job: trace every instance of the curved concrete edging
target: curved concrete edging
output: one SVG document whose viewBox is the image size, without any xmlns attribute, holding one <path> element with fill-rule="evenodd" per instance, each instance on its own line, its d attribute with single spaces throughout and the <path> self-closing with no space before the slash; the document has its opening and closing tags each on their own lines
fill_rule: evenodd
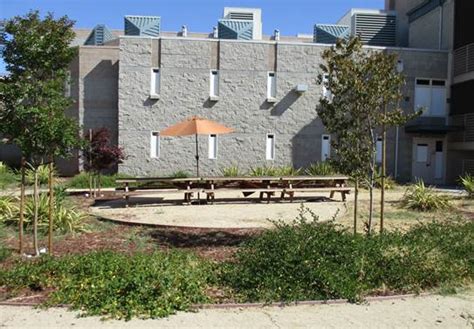
<svg viewBox="0 0 474 329">
<path fill-rule="evenodd" d="M 95 217 L 100 220 L 111 222 L 128 225 L 133 226 L 141 226 L 161 228 L 178 229 L 187 229 L 191 230 L 195 229 L 208 230 L 223 230 L 227 231 L 246 230 L 252 231 L 269 229 L 264 227 L 246 227 L 242 228 L 236 227 L 212 227 L 190 226 L 169 225 L 163 224 L 158 224 L 143 222 L 135 222 L 112 218 L 101 215 L 90 213 L 90 215 Z"/>
<path fill-rule="evenodd" d="M 191 305 L 190 309 L 198 310 L 201 309 L 223 309 L 246 308 L 280 307 L 307 305 L 324 305 L 347 304 L 354 304 L 345 299 L 332 299 L 328 300 L 320 300 L 300 301 L 288 302 L 266 303 L 234 303 L 212 304 L 197 304 Z M 425 297 L 435 295 L 434 293 L 428 292 L 424 292 L 426 293 L 414 294 L 393 295 L 387 296 L 370 296 L 363 299 L 363 301 L 369 302 L 373 302 L 389 300 L 401 300 L 408 298 Z M 8 300 L 6 301 L 0 301 L 0 306 L 23 306 L 36 307 L 41 305 L 41 303 L 35 302 L 25 303 L 13 302 Z M 71 306 L 67 304 L 59 304 L 52 307 L 64 308 L 68 308 Z"/>
</svg>

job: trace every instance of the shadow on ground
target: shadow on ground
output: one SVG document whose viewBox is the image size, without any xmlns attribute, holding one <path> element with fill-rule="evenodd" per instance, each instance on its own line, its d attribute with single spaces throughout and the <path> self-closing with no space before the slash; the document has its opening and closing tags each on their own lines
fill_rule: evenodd
<svg viewBox="0 0 474 329">
<path fill-rule="evenodd" d="M 190 230 L 160 229 L 148 231 L 149 237 L 157 244 L 180 248 L 211 247 L 233 246 L 237 246 L 246 241 L 263 230 L 234 230 L 236 232 L 219 230 L 202 230 L 198 229 Z"/>
</svg>

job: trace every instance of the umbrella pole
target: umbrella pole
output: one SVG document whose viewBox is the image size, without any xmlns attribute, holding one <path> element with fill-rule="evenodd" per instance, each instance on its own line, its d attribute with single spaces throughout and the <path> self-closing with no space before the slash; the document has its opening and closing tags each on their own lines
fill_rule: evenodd
<svg viewBox="0 0 474 329">
<path fill-rule="evenodd" d="M 197 168 L 196 166 L 197 177 L 199 177 L 199 155 L 198 140 L 198 136 L 199 135 L 195 134 L 196 148 L 196 157 L 195 155 L 196 160 Z"/>
<path fill-rule="evenodd" d="M 198 138 L 198 134 L 195 134 L 196 153 L 196 167 L 197 177 L 199 177 L 199 155 Z M 200 193 L 198 190 L 198 204 L 200 204 Z"/>
</svg>

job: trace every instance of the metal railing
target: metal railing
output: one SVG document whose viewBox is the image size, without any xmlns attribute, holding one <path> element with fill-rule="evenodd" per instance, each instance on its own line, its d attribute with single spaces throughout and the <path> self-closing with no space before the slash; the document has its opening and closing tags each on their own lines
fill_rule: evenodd
<svg viewBox="0 0 474 329">
<path fill-rule="evenodd" d="M 469 44 L 454 50 L 454 76 L 456 76 L 470 72 L 474 71 L 474 43 Z"/>
</svg>

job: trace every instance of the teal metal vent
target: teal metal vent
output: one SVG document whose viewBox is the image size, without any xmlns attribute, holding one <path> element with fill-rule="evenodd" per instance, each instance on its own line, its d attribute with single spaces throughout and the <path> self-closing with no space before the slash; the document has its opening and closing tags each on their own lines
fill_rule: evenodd
<svg viewBox="0 0 474 329">
<path fill-rule="evenodd" d="M 218 20 L 218 37 L 222 39 L 230 39 L 249 40 L 253 40 L 253 22 L 248 20 L 223 19 Z"/>
<path fill-rule="evenodd" d="M 84 45 L 102 45 L 106 42 L 111 40 L 115 38 L 105 25 L 101 24 L 99 24 L 93 29 L 84 43 Z"/>
<path fill-rule="evenodd" d="M 158 37 L 160 33 L 160 29 L 161 19 L 159 16 L 125 16 L 124 20 L 125 26 L 125 35 L 137 36 L 141 36 Z"/>
<path fill-rule="evenodd" d="M 313 41 L 320 43 L 332 44 L 336 43 L 337 39 L 347 39 L 350 35 L 350 27 L 346 25 L 328 24 L 315 24 L 314 29 Z"/>
</svg>

